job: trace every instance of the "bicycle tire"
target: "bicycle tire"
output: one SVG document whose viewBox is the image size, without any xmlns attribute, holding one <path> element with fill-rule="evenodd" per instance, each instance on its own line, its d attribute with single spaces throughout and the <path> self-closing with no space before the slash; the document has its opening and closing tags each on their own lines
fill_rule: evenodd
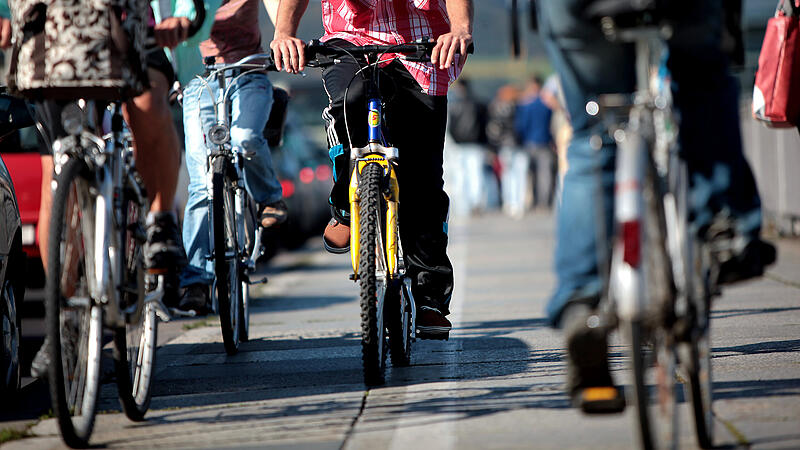
<svg viewBox="0 0 800 450">
<path fill-rule="evenodd" d="M 120 232 L 121 273 L 125 276 L 119 290 L 123 308 L 134 308 L 125 317 L 125 326 L 114 329 L 114 359 L 119 399 L 123 410 L 128 418 L 133 421 L 142 421 L 149 407 L 151 396 L 151 386 L 156 354 L 158 320 L 153 306 L 144 303 L 145 283 L 141 233 L 136 232 L 144 229 L 144 217 L 141 205 L 130 199 L 131 193 L 125 193 L 123 200 L 123 226 Z"/>
<path fill-rule="evenodd" d="M 389 345 L 389 352 L 393 367 L 404 367 L 411 365 L 411 351 L 412 315 L 409 302 L 403 292 L 402 283 L 398 280 L 394 280 L 388 287 L 385 303 Z"/>
<path fill-rule="evenodd" d="M 228 355 L 233 355 L 237 353 L 240 342 L 239 334 L 240 328 L 239 324 L 241 305 L 241 289 L 239 281 L 239 257 L 240 253 L 236 236 L 233 186 L 228 175 L 229 167 L 229 162 L 227 158 L 221 156 L 214 159 L 212 177 L 213 200 L 212 205 L 215 273 L 216 277 L 216 291 L 219 315 L 224 347 Z"/>
<path fill-rule="evenodd" d="M 382 215 L 382 204 L 381 183 L 384 173 L 383 167 L 375 162 L 367 165 L 362 169 L 359 185 L 360 193 L 360 241 L 359 272 L 362 338 L 362 359 L 365 385 L 369 386 L 382 385 L 385 381 L 385 366 L 387 345 L 385 335 L 384 312 L 382 307 L 384 303 L 381 297 L 379 272 L 381 264 L 384 270 L 383 283 L 387 282 L 386 261 L 381 261 L 383 238 L 380 225 Z"/>
<path fill-rule="evenodd" d="M 712 403 L 713 399 L 713 386 L 710 335 L 710 298 L 707 288 L 704 284 L 704 291 L 702 296 L 699 300 L 702 304 L 694 304 L 696 321 L 695 328 L 696 332 L 688 344 L 689 359 L 685 363 L 688 380 L 684 387 L 691 401 L 695 433 L 698 446 L 705 449 L 713 448 L 714 429 Z"/>
<path fill-rule="evenodd" d="M 62 438 L 69 447 L 87 447 L 94 425 L 99 390 L 103 310 L 90 295 L 90 275 L 94 261 L 89 261 L 87 250 L 93 248 L 93 242 L 86 243 L 85 227 L 93 237 L 92 212 L 81 211 L 80 203 L 87 206 L 93 203 L 83 177 L 89 170 L 84 162 L 78 159 L 69 159 L 61 168 L 55 179 L 57 185 L 54 194 L 48 246 L 49 251 L 48 264 L 51 273 L 58 276 L 48 276 L 46 287 L 46 323 L 50 360 L 48 378 L 53 412 L 57 416 Z"/>
<path fill-rule="evenodd" d="M 240 192 L 243 197 L 243 216 L 242 226 L 244 238 L 244 244 L 245 254 L 248 258 L 252 253 L 255 242 L 255 235 L 258 231 L 258 227 L 256 221 L 256 205 L 244 189 Z M 249 288 L 250 286 L 246 278 L 241 275 L 241 316 L 239 334 L 241 343 L 249 341 L 250 295 Z"/>
</svg>

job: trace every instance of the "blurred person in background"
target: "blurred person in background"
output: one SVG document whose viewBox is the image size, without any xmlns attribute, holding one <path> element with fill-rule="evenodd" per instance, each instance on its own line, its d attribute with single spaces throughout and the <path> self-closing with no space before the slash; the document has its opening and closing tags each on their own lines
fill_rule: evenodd
<svg viewBox="0 0 800 450">
<path fill-rule="evenodd" d="M 487 108 L 473 94 L 469 81 L 462 77 L 451 88 L 448 93 L 447 151 L 448 181 L 452 181 L 452 192 L 455 211 L 460 215 L 484 212 L 490 204 L 489 193 L 492 180 L 487 172 L 488 154 L 486 130 L 487 120 Z"/>
<path fill-rule="evenodd" d="M 517 105 L 520 94 L 519 90 L 516 86 L 509 84 L 499 88 L 488 108 L 487 137 L 490 145 L 497 149 L 501 165 L 501 187 L 503 212 L 511 217 L 520 218 L 525 214 L 527 193 L 529 191 L 528 176 L 530 165 L 530 156 L 519 144 L 518 138 L 515 128 L 515 121 Z"/>
<path fill-rule="evenodd" d="M 515 128 L 521 144 L 532 159 L 535 170 L 534 175 L 534 197 L 533 206 L 540 208 L 550 208 L 554 189 L 555 156 L 552 135 L 550 129 L 551 125 L 552 111 L 543 100 L 541 93 L 542 81 L 538 75 L 534 75 L 528 80 L 520 98 L 515 117 Z"/>
</svg>

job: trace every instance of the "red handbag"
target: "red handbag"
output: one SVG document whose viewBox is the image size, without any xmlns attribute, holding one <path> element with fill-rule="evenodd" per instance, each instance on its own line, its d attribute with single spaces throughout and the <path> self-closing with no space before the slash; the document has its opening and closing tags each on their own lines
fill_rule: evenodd
<svg viewBox="0 0 800 450">
<path fill-rule="evenodd" d="M 758 69 L 756 73 L 752 107 L 754 117 L 771 127 L 783 128 L 797 126 L 800 118 L 800 18 L 796 12 L 800 7 L 800 0 L 780 0 L 774 17 L 769 19 L 758 62 Z"/>
</svg>

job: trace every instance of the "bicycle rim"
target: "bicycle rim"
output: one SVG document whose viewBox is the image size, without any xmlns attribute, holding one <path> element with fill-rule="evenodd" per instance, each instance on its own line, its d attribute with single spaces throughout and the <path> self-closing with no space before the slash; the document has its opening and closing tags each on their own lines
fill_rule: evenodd
<svg viewBox="0 0 800 450">
<path fill-rule="evenodd" d="M 103 312 L 90 293 L 94 263 L 89 252 L 93 247 L 93 200 L 90 196 L 88 187 L 81 174 L 87 170 L 83 161 L 71 159 L 62 166 L 60 174 L 56 177 L 57 187 L 54 194 L 53 205 L 48 243 L 50 273 L 56 275 L 48 277 L 46 291 L 46 321 L 50 360 L 48 379 L 53 409 L 56 414 L 64 443 L 72 447 L 83 447 L 87 445 L 93 429 L 99 388 Z"/>
<path fill-rule="evenodd" d="M 676 448 L 678 435 L 677 416 L 677 402 L 675 377 L 676 363 L 676 356 L 673 348 L 668 341 L 657 336 L 651 339 L 647 338 L 645 329 L 639 321 L 625 323 L 627 337 L 630 344 L 630 356 L 632 375 L 631 403 L 636 407 L 635 419 L 640 446 L 645 449 L 666 448 Z"/>
<path fill-rule="evenodd" d="M 255 207 L 252 201 L 245 191 L 241 192 L 242 197 L 241 201 L 242 205 L 243 216 L 239 226 L 239 234 L 240 248 L 246 250 L 243 256 L 248 258 L 252 254 L 255 243 L 255 234 L 258 229 L 256 224 Z M 249 313 L 250 299 L 249 284 L 243 275 L 240 282 L 241 286 L 241 319 L 239 322 L 239 338 L 241 342 L 247 342 L 249 339 Z"/>
<path fill-rule="evenodd" d="M 224 346 L 228 354 L 232 355 L 238 353 L 239 339 L 239 322 L 241 302 L 241 291 L 238 262 L 239 254 L 234 217 L 235 209 L 233 187 L 227 175 L 228 167 L 228 161 L 223 157 L 217 157 L 214 161 L 212 180 L 213 192 L 213 224 L 216 285 L 220 322 Z"/>
<path fill-rule="evenodd" d="M 146 305 L 138 323 L 125 325 L 126 327 L 115 330 L 114 341 L 114 352 L 118 391 L 123 410 L 128 418 L 134 421 L 144 420 L 144 416 L 149 407 L 152 392 L 151 386 L 157 347 L 157 317 L 153 305 Z"/>
<path fill-rule="evenodd" d="M 385 378 L 386 340 L 383 305 L 387 287 L 387 278 L 388 272 L 383 250 L 383 239 L 380 226 L 382 202 L 380 186 L 383 175 L 383 167 L 377 164 L 369 164 L 362 169 L 360 185 L 361 192 L 360 201 L 360 246 L 359 273 L 362 333 L 362 358 L 365 384 L 369 386 L 384 384 Z"/>
</svg>

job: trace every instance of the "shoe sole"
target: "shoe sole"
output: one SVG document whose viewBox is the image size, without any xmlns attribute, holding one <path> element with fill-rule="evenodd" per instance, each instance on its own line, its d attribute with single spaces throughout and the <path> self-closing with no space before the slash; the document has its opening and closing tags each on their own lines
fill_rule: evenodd
<svg viewBox="0 0 800 450">
<path fill-rule="evenodd" d="M 451 328 L 447 327 L 427 326 L 417 326 L 417 332 L 416 337 L 420 339 L 435 340 L 449 340 L 449 333 Z"/>
<path fill-rule="evenodd" d="M 348 253 L 350 250 L 350 246 L 344 247 L 345 248 L 334 247 L 329 244 L 327 240 L 323 237 L 323 243 L 324 249 L 330 253 L 337 254 L 341 254 Z"/>
</svg>

